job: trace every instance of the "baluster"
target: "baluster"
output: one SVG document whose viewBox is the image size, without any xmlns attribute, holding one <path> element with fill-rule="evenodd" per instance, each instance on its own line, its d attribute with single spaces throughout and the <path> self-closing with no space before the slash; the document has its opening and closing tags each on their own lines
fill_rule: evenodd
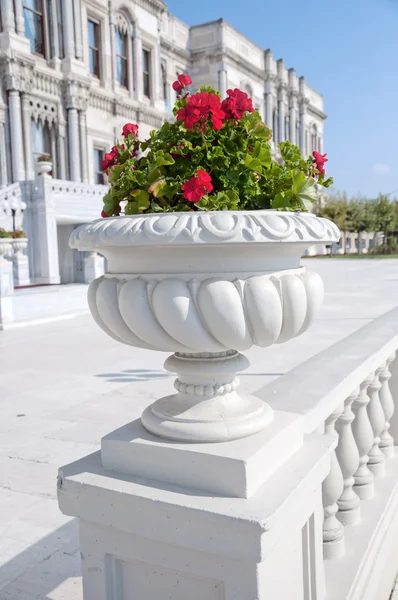
<svg viewBox="0 0 398 600">
<path fill-rule="evenodd" d="M 332 452 L 331 459 L 331 465 L 329 473 L 322 485 L 322 496 L 324 511 L 323 538 L 324 559 L 338 558 L 344 554 L 344 529 L 341 523 L 336 517 L 338 509 L 337 501 L 340 497 L 342 493 L 344 484 L 343 477 L 335 451 Z M 337 434 L 335 430 L 335 422 L 341 415 L 344 408 L 344 404 L 335 410 L 325 422 L 325 434 L 331 435 L 337 438 Z"/>
<path fill-rule="evenodd" d="M 386 458 L 391 458 L 394 454 L 394 440 L 388 431 L 390 427 L 390 421 L 394 413 L 394 401 L 390 390 L 389 381 L 391 377 L 391 373 L 389 369 L 390 364 L 396 357 L 395 351 L 387 360 L 383 369 L 380 374 L 379 378 L 381 385 L 381 389 L 379 393 L 380 400 L 385 417 L 385 424 L 382 432 L 380 436 L 380 448 L 383 452 Z"/>
<path fill-rule="evenodd" d="M 343 413 L 337 421 L 335 427 L 339 437 L 339 441 L 336 450 L 336 454 L 342 473 L 344 481 L 344 489 L 338 501 L 339 512 L 337 514 L 337 518 L 345 525 L 353 525 L 358 523 L 360 519 L 360 499 L 353 489 L 353 486 L 355 482 L 354 477 L 359 465 L 359 452 L 354 437 L 351 425 L 355 417 L 352 411 L 352 403 L 358 398 L 360 391 L 359 385 L 346 399 Z"/>
<path fill-rule="evenodd" d="M 354 475 L 355 483 L 353 488 L 361 500 L 370 499 L 374 493 L 374 479 L 373 474 L 367 466 L 368 458 L 368 453 L 372 447 L 374 438 L 372 429 L 367 412 L 367 406 L 370 399 L 367 394 L 367 389 L 369 385 L 373 380 L 375 374 L 371 373 L 363 382 L 360 386 L 360 392 L 353 404 L 353 410 L 355 417 L 352 426 L 352 430 L 359 454 L 359 466 Z"/>
<path fill-rule="evenodd" d="M 380 435 L 383 430 L 385 423 L 385 417 L 379 396 L 379 391 L 381 387 L 379 376 L 384 366 L 384 364 L 376 370 L 372 381 L 368 388 L 368 394 L 370 398 L 370 401 L 367 408 L 369 418 L 373 432 L 373 443 L 368 455 L 368 466 L 375 478 L 385 473 L 385 457 L 379 446 L 380 442 Z"/>
</svg>

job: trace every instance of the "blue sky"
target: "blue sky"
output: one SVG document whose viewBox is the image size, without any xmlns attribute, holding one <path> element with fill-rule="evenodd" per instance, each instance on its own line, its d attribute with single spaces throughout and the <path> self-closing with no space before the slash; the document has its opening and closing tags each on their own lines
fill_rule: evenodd
<svg viewBox="0 0 398 600">
<path fill-rule="evenodd" d="M 232 0 L 225 2 L 214 0 L 168 0 L 168 9 L 190 26 L 222 17 L 264 49 L 271 48 L 275 58 L 283 58 L 287 67 L 294 67 L 299 75 L 305 75 L 308 84 L 324 95 L 325 111 L 328 115 L 325 128 L 324 151 L 328 153 L 328 173 L 335 177 L 335 188 L 353 195 L 360 193 L 371 198 L 380 192 L 388 193 L 398 188 L 398 0 L 329 0 L 325 1 L 293 0 L 252 0 L 248 3 Z"/>
</svg>

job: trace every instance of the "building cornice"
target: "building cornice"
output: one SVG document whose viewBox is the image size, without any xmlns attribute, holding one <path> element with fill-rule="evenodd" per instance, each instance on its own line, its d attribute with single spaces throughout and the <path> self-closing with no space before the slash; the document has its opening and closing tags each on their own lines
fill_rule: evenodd
<svg viewBox="0 0 398 600">
<path fill-rule="evenodd" d="M 266 82 L 266 73 L 260 69 L 254 66 L 248 61 L 232 50 L 224 47 L 219 46 L 208 50 L 198 51 L 193 51 L 191 55 L 192 65 L 206 58 L 213 62 L 221 62 L 227 58 L 234 62 L 236 66 L 240 67 L 241 69 L 264 82 Z"/>
<path fill-rule="evenodd" d="M 165 50 L 172 53 L 173 55 L 177 55 L 187 61 L 191 61 L 192 57 L 191 53 L 187 50 L 183 48 L 174 45 L 169 39 L 165 38 L 161 33 L 160 42 L 161 49 Z"/>
<path fill-rule="evenodd" d="M 167 11 L 167 5 L 161 0 L 134 0 L 134 3 L 154 15 L 157 16 L 162 13 Z"/>
<path fill-rule="evenodd" d="M 317 117 L 323 120 L 324 120 L 327 118 L 327 114 L 326 114 L 322 111 L 309 103 L 308 108 L 308 112 Z"/>
</svg>

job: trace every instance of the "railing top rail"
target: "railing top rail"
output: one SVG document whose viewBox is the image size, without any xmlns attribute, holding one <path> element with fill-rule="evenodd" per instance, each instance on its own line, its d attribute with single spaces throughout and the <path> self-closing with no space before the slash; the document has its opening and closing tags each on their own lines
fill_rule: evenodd
<svg viewBox="0 0 398 600">
<path fill-rule="evenodd" d="M 90 184 L 78 182 L 63 180 L 51 179 L 51 191 L 55 196 L 60 195 L 69 197 L 75 196 L 80 198 L 85 196 L 98 197 L 103 197 L 108 191 L 109 187 L 105 185 L 94 184 Z"/>
<path fill-rule="evenodd" d="M 300 414 L 304 417 L 305 429 L 308 433 L 315 431 L 330 415 L 364 380 L 367 376 L 381 366 L 384 361 L 398 349 L 398 306 L 342 340 L 301 364 L 276 380 L 256 391 L 256 396 L 262 398 L 275 409 Z"/>
</svg>

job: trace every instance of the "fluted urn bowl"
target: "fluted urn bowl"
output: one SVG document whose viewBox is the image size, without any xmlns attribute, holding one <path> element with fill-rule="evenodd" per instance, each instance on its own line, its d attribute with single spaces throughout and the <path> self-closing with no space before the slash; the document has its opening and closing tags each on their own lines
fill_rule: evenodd
<svg viewBox="0 0 398 600">
<path fill-rule="evenodd" d="M 255 397 L 239 393 L 237 372 L 247 368 L 249 361 L 240 353 L 255 345 L 264 347 L 288 341 L 307 330 L 314 320 L 324 297 L 321 277 L 299 265 L 301 257 L 308 246 L 339 241 L 339 230 L 331 221 L 309 214 L 266 211 L 161 213 L 102 219 L 76 229 L 70 239 L 70 248 L 99 252 L 107 258 L 108 272 L 91 283 L 88 294 L 90 310 L 97 324 L 113 339 L 136 347 L 175 353 L 165 362 L 165 368 L 178 374 L 174 385 L 178 393 L 159 399 L 142 414 L 143 425 L 154 434 L 179 440 L 200 441 L 222 441 L 244 437 L 261 431 L 272 419 L 272 412 L 266 403 Z"/>
</svg>

